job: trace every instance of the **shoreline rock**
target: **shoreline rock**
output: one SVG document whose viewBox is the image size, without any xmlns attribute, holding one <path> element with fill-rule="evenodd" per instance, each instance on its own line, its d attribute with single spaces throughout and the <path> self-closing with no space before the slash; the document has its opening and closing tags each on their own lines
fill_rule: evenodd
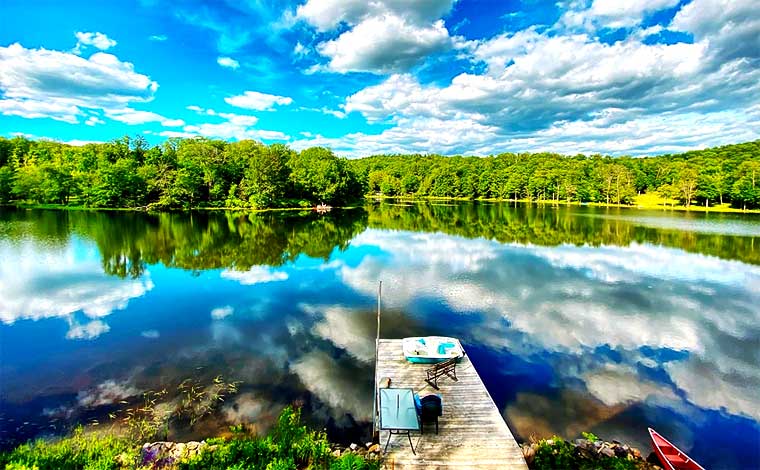
<svg viewBox="0 0 760 470">
<path fill-rule="evenodd" d="M 582 439 L 577 439 L 573 441 L 567 441 L 555 437 L 555 438 L 523 443 L 521 447 L 526 462 L 531 469 L 537 468 L 534 464 L 537 454 L 544 445 L 554 449 L 563 448 L 568 445 L 572 448 L 570 452 L 573 458 L 585 461 L 592 461 L 604 459 L 615 458 L 629 461 L 633 463 L 638 470 L 662 470 L 661 466 L 653 463 L 651 456 L 645 459 L 637 448 L 615 441 L 610 441 Z"/>
</svg>

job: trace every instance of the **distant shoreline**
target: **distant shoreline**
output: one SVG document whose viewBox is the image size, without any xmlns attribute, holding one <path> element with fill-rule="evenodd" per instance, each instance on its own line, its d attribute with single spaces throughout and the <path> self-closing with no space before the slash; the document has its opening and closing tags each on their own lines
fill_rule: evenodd
<svg viewBox="0 0 760 470">
<path fill-rule="evenodd" d="M 744 209 L 731 207 L 727 204 L 706 207 L 699 205 L 689 206 L 652 203 L 648 201 L 643 203 L 635 203 L 630 205 L 599 202 L 583 202 L 560 200 L 545 200 L 478 198 L 422 196 L 403 196 L 365 195 L 364 201 L 375 201 L 428 202 L 467 202 L 514 203 L 526 205 L 551 206 L 565 206 L 615 208 L 684 212 L 754 214 L 760 214 L 760 209 Z M 11 207 L 21 209 L 82 210 L 89 211 L 159 212 L 226 211 L 252 213 L 292 212 L 299 211 L 309 212 L 315 209 L 311 207 L 286 207 L 257 209 L 246 207 L 202 207 L 163 209 L 159 209 L 143 207 L 93 207 L 58 204 L 39 204 L 15 202 L 0 205 L 0 207 Z M 333 209 L 357 209 L 357 205 L 341 206 Z"/>
<path fill-rule="evenodd" d="M 583 202 L 560 200 L 539 200 L 517 199 L 477 198 L 473 199 L 469 198 L 422 196 L 401 196 L 367 195 L 366 200 L 394 200 L 406 202 L 436 201 L 475 202 L 485 202 L 514 203 L 545 206 L 550 205 L 555 205 L 586 207 L 621 208 L 632 209 L 689 212 L 755 214 L 760 214 L 760 209 L 743 209 L 731 207 L 727 205 L 706 207 L 695 205 L 688 207 L 681 205 L 660 205 L 640 203 L 630 205 L 598 202 Z"/>
</svg>

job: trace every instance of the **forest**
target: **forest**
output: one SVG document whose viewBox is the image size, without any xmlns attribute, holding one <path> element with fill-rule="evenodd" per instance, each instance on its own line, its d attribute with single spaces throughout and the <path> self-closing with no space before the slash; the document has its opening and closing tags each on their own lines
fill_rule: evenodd
<svg viewBox="0 0 760 470">
<path fill-rule="evenodd" d="M 139 208 L 153 210 L 200 208 L 245 208 L 310 207 L 320 202 L 342 206 L 367 195 L 596 203 L 630 205 L 638 194 L 655 194 L 664 200 L 690 207 L 695 204 L 711 207 L 724 204 L 743 209 L 760 208 L 760 140 L 677 154 L 648 157 L 565 155 L 553 153 L 505 153 L 484 157 L 425 155 L 379 155 L 349 160 L 335 155 L 329 148 L 317 147 L 296 151 L 283 144 L 266 145 L 255 141 L 229 142 L 202 138 L 186 139 L 173 138 L 151 147 L 143 137 L 123 137 L 107 143 L 75 146 L 51 141 L 0 137 L 0 203 L 45 204 L 100 208 Z"/>
</svg>

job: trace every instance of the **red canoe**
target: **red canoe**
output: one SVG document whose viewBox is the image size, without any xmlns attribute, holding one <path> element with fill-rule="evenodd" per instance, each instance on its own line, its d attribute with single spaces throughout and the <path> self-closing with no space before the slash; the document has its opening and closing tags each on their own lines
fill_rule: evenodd
<svg viewBox="0 0 760 470">
<path fill-rule="evenodd" d="M 653 428 L 648 428 L 654 451 L 666 470 L 705 470 L 704 468 L 658 433 Z"/>
</svg>

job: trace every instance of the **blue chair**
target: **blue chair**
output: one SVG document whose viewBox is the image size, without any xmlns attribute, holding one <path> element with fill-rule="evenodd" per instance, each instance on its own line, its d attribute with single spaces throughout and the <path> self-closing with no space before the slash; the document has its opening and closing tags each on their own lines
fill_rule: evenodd
<svg viewBox="0 0 760 470">
<path fill-rule="evenodd" d="M 440 395 L 435 394 L 431 394 L 420 397 L 421 396 L 415 394 L 415 406 L 420 419 L 420 432 L 423 433 L 424 429 L 424 425 L 426 422 L 430 423 L 435 422 L 436 430 L 436 434 L 438 434 L 438 417 L 442 416 L 442 399 Z"/>
</svg>

